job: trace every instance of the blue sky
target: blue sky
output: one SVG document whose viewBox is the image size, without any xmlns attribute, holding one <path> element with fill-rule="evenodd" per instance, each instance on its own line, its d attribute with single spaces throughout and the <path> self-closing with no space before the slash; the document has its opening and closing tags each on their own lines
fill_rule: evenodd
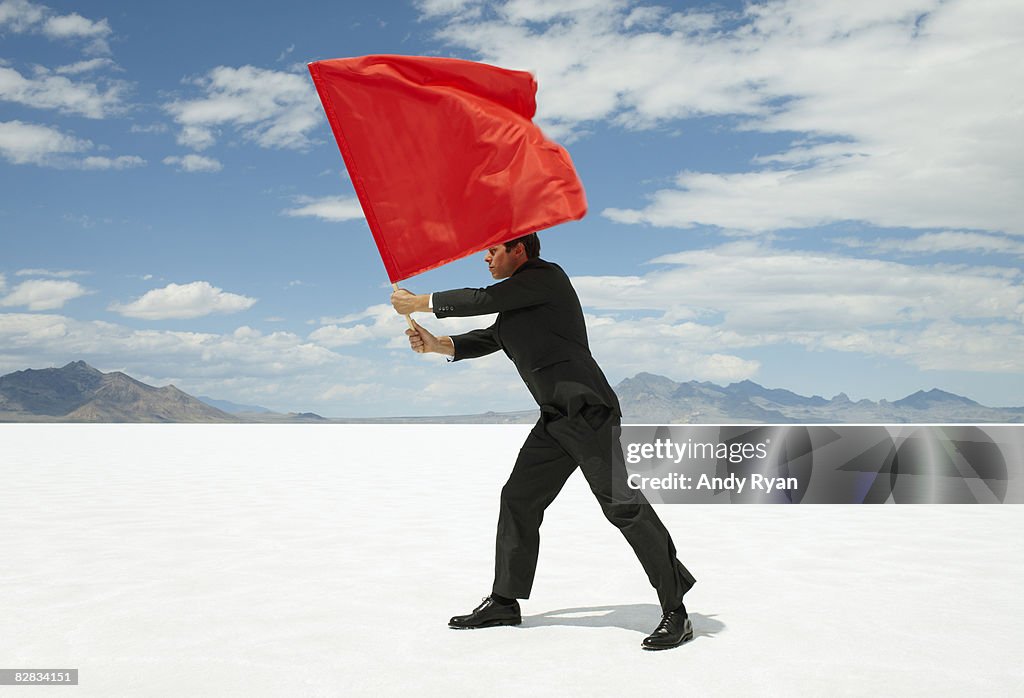
<svg viewBox="0 0 1024 698">
<path fill-rule="evenodd" d="M 122 370 L 147 382 L 243 403 L 336 416 L 455 414 L 530 408 L 530 397 L 503 355 L 453 364 L 407 351 L 403 321 L 386 305 L 390 287 L 304 64 L 310 61 L 376 53 L 451 56 L 533 71 L 539 82 L 537 123 L 569 149 L 588 193 L 588 216 L 542 234 L 543 256 L 558 262 L 572 275 L 587 312 L 593 351 L 613 383 L 642 371 L 724 384 L 746 379 L 807 394 L 890 400 L 936 386 L 995 406 L 1024 405 L 1024 136 L 1024 38 L 1024 6 L 1014 0 L 902 0 L 643 3 L 624 0 L 516 1 L 429 0 L 410 3 L 91 3 L 1 0 L 0 10 L 0 373 L 84 359 L 102 370 Z M 416 292 L 487 284 L 490 276 L 478 255 L 405 281 Z M 445 335 L 479 327 L 487 320 L 423 318 L 425 326 Z"/>
</svg>

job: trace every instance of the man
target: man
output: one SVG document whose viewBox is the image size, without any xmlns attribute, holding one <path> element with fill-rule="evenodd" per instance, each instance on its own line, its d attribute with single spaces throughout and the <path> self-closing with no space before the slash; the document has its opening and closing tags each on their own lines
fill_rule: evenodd
<svg viewBox="0 0 1024 698">
<path fill-rule="evenodd" d="M 471 613 L 450 619 L 451 628 L 479 628 L 522 623 L 518 599 L 529 598 L 537 563 L 540 527 L 544 512 L 574 470 L 579 466 L 608 520 L 619 528 L 637 555 L 658 595 L 664 615 L 660 624 L 642 643 L 643 649 L 668 649 L 691 639 L 693 632 L 682 598 L 696 580 L 678 560 L 671 537 L 643 494 L 626 486 L 626 474 L 619 442 L 621 412 L 617 397 L 590 352 L 581 304 L 566 274 L 559 266 L 539 258 L 540 242 L 535 233 L 488 249 L 485 258 L 492 276 L 500 282 L 485 288 L 454 290 L 418 295 L 399 288 L 391 297 L 393 306 L 399 314 L 433 311 L 437 318 L 498 314 L 491 327 L 453 336 L 435 336 L 418 325 L 406 332 L 414 352 L 443 354 L 455 361 L 483 356 L 501 350 L 512 360 L 540 408 L 541 416 L 522 447 L 510 477 L 502 490 L 496 540 L 495 574 L 491 594 Z"/>
</svg>

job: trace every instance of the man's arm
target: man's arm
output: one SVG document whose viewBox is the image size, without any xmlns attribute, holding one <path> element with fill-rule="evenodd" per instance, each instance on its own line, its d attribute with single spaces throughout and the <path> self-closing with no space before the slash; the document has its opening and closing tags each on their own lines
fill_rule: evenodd
<svg viewBox="0 0 1024 698">
<path fill-rule="evenodd" d="M 474 316 L 496 313 L 539 305 L 549 300 L 549 290 L 545 282 L 545 272 L 541 269 L 527 269 L 515 274 L 509 278 L 484 288 L 463 288 L 432 293 L 432 309 L 437 318 Z"/>
<path fill-rule="evenodd" d="M 548 301 L 548 294 L 544 283 L 543 270 L 526 270 L 496 284 L 483 288 L 467 288 L 436 292 L 432 294 L 414 294 L 404 289 L 396 290 L 391 297 L 392 305 L 398 313 L 405 315 L 415 312 L 434 312 L 436 317 L 462 317 L 491 314 L 540 304 Z"/>
<path fill-rule="evenodd" d="M 475 358 L 493 353 L 501 348 L 494 334 L 496 323 L 485 329 L 476 330 L 451 337 L 447 336 L 436 337 L 410 318 L 414 327 L 406 331 L 412 349 L 418 353 L 438 353 L 451 357 L 453 361 L 469 358 Z M 392 293 L 391 302 L 396 311 L 404 315 L 419 311 L 430 311 L 433 294 L 413 294 L 403 288 Z"/>
<path fill-rule="evenodd" d="M 494 335 L 495 324 L 487 328 L 475 330 L 448 338 L 453 344 L 453 361 L 481 357 L 498 351 L 500 347 Z"/>
<path fill-rule="evenodd" d="M 399 314 L 408 315 L 414 312 L 428 312 L 432 310 L 431 301 L 433 294 L 414 294 L 405 289 L 398 289 L 392 293 L 391 300 L 392 305 Z"/>
<path fill-rule="evenodd" d="M 436 337 L 417 323 L 413 322 L 415 329 L 405 330 L 409 337 L 411 348 L 418 353 L 438 353 L 451 357 L 453 361 L 462 359 L 475 358 L 495 352 L 500 348 L 494 336 L 494 325 L 488 328 L 476 330 L 452 337 L 444 336 Z"/>
<path fill-rule="evenodd" d="M 413 321 L 414 328 L 407 329 L 406 333 L 409 338 L 411 349 L 417 353 L 437 353 L 451 357 L 455 355 L 454 345 L 450 337 L 446 336 L 435 336 Z"/>
</svg>

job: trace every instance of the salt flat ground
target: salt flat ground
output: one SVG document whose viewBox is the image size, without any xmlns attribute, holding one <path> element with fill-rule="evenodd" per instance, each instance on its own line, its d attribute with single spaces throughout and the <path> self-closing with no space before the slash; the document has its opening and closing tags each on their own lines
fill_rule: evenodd
<svg viewBox="0 0 1024 698">
<path fill-rule="evenodd" d="M 658 505 L 685 562 L 700 580 L 687 599 L 697 634 L 693 642 L 669 652 L 641 652 L 640 641 L 660 620 L 655 595 L 625 541 L 605 520 L 578 472 L 545 517 L 539 575 L 520 628 L 449 631 L 447 617 L 469 611 L 489 589 L 498 493 L 528 427 L 433 425 L 0 425 L 0 668 L 78 668 L 79 687 L 0 687 L 0 695 L 117 696 L 659 695 L 1021 695 L 1024 690 L 1024 545 L 1023 506 L 828 506 Z"/>
</svg>

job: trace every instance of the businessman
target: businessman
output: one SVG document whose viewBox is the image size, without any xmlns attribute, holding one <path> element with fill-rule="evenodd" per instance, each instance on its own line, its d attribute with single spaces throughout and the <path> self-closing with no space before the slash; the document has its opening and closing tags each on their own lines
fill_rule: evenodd
<svg viewBox="0 0 1024 698">
<path fill-rule="evenodd" d="M 696 580 L 679 561 L 669 533 L 643 494 L 628 487 L 619 441 L 621 412 L 617 397 L 590 352 L 583 313 L 577 295 L 563 269 L 539 257 L 540 243 L 536 233 L 489 248 L 484 259 L 496 283 L 485 288 L 452 290 L 419 295 L 401 288 L 392 295 L 392 305 L 399 314 L 431 311 L 439 318 L 498 314 L 492 326 L 453 336 L 435 336 L 418 325 L 407 331 L 413 351 L 439 353 L 455 361 L 483 356 L 501 350 L 511 359 L 540 408 L 540 418 L 527 437 L 510 476 L 501 493 L 496 540 L 495 574 L 491 593 L 472 613 L 451 618 L 450 627 L 459 629 L 521 624 L 520 599 L 530 598 L 539 550 L 539 532 L 544 512 L 575 469 L 580 467 L 606 518 L 623 533 L 657 591 L 663 614 L 660 624 L 642 643 L 643 649 L 656 650 L 674 647 L 692 638 L 694 632 L 682 598 Z"/>
</svg>

